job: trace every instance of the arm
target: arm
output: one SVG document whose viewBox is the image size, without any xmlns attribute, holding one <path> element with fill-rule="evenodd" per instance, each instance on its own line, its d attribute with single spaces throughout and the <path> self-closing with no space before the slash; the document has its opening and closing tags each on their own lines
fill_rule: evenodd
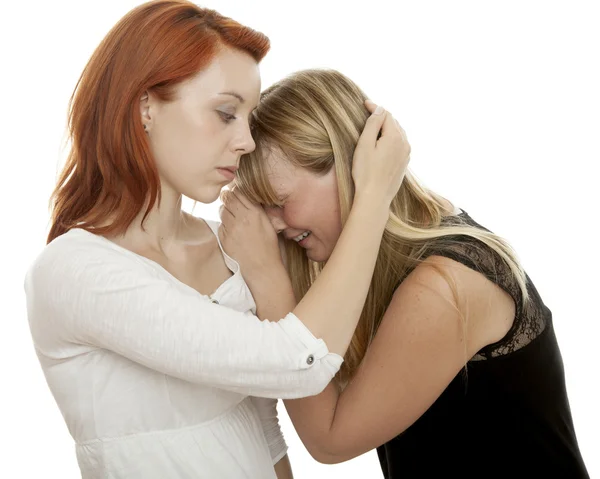
<svg viewBox="0 0 600 479">
<path fill-rule="evenodd" d="M 245 394 L 273 397 L 294 397 L 319 393 L 331 379 L 341 364 L 341 358 L 329 353 L 323 342 L 314 338 L 298 319 L 291 315 L 277 322 L 260 321 L 257 317 L 218 305 L 212 304 L 208 298 L 178 283 L 132 255 L 124 254 L 107 241 L 81 231 L 58 239 L 46 248 L 27 274 L 25 286 L 29 322 L 36 347 L 47 356 L 62 360 L 70 354 L 80 354 L 99 348 L 104 348 L 154 370 L 195 383 L 201 383 Z M 312 355 L 314 360 L 308 363 L 306 358 Z"/>
<path fill-rule="evenodd" d="M 506 334 L 514 317 L 514 303 L 508 294 L 480 274 L 447 258 L 430 257 L 403 282 L 395 293 L 374 340 L 355 376 L 341 394 L 332 383 L 318 396 L 284 402 L 299 436 L 315 460 L 326 463 L 337 463 L 351 459 L 381 445 L 406 430 L 429 408 L 473 355 L 484 346 L 498 340 Z M 468 327 L 464 330 L 459 311 L 469 311 Z M 446 279 L 449 275 L 458 292 L 458 304 Z"/>
<path fill-rule="evenodd" d="M 355 152 L 353 167 L 353 175 L 356 190 L 352 208 L 332 254 L 313 285 L 293 311 L 315 336 L 324 339 L 330 351 L 343 355 L 346 351 L 361 313 L 370 283 L 382 235 L 389 216 L 389 205 L 397 193 L 407 166 L 410 150 L 403 131 L 390 114 L 370 116 Z M 219 230 L 221 241 L 229 255 L 239 262 L 244 276 L 255 298 L 263 296 L 268 308 L 281 307 L 280 312 L 292 306 L 294 300 L 288 281 L 272 278 L 285 278 L 286 273 L 280 257 L 275 233 L 262 209 L 233 191 L 224 197 L 224 208 L 221 214 L 222 224 Z M 269 244 L 270 259 L 260 255 L 258 249 Z M 257 305 L 262 315 L 265 310 L 262 302 L 258 300 Z M 383 135 L 377 141 L 377 134 L 381 130 Z"/>
<path fill-rule="evenodd" d="M 363 170 L 357 185 L 357 196 L 345 237 L 340 239 L 343 253 L 338 253 L 325 277 L 336 278 L 334 287 L 321 280 L 293 312 L 276 322 L 261 321 L 256 317 L 214 304 L 191 288 L 186 289 L 165 275 L 160 275 L 133 255 L 125 255 L 108 242 L 83 232 L 61 238 L 49 245 L 28 273 L 25 284 L 29 319 L 36 346 L 43 352 L 44 344 L 57 340 L 44 352 L 64 360 L 65 343 L 83 353 L 86 349 L 104 348 L 154 370 L 195 383 L 201 383 L 244 394 L 286 398 L 317 394 L 327 385 L 341 365 L 342 357 L 330 353 L 323 339 L 332 342 L 332 351 L 344 353 L 359 317 L 372 273 L 390 201 L 401 182 L 408 161 L 407 144 L 402 135 L 391 133 L 397 128 L 390 115 L 381 140 L 375 141 L 385 114 L 368 120 L 366 144 L 357 149 L 354 170 Z M 348 258 L 361 257 L 360 265 L 361 279 L 355 280 L 356 268 L 343 263 L 342 255 Z M 333 306 L 342 302 L 345 308 L 334 310 L 340 318 L 328 326 Z M 361 221 L 371 221 L 373 226 L 367 233 Z M 348 292 L 352 293 L 352 301 L 343 301 Z M 365 240 L 369 251 L 360 243 Z M 307 323 L 302 323 L 295 313 Z"/>
<path fill-rule="evenodd" d="M 293 479 L 293 474 L 289 458 L 286 454 L 274 467 L 278 479 Z"/>
<path fill-rule="evenodd" d="M 195 383 L 205 384 L 248 395 L 277 398 L 303 397 L 321 392 L 339 369 L 343 358 L 330 352 L 323 340 L 318 338 L 292 312 L 276 322 L 262 321 L 257 317 L 211 303 L 208 298 L 171 280 L 167 275 L 161 275 L 133 255 L 124 254 L 107 241 L 81 231 L 78 235 L 60 238 L 49 246 L 28 273 L 25 285 L 28 303 L 28 314 L 36 346 L 43 350 L 43 343 L 58 335 L 70 345 L 76 344 L 90 349 L 104 348 L 154 370 Z M 305 302 L 302 314 L 307 318 L 313 314 L 323 322 L 327 320 L 320 311 L 328 297 L 320 295 L 315 300 Z M 381 218 L 381 226 L 371 232 L 371 274 L 383 225 Z M 359 217 L 380 208 L 365 204 L 354 211 L 354 229 L 360 228 Z M 354 304 L 354 316 L 345 317 L 347 334 L 351 336 L 361 310 Z M 361 235 L 352 240 L 347 238 L 346 250 L 357 252 Z M 352 275 L 345 273 L 343 282 L 350 288 L 354 281 Z M 368 289 L 368 281 L 362 279 L 363 297 Z M 63 355 L 63 345 L 58 345 L 53 354 Z M 45 350 L 51 357 L 53 351 Z"/>
<path fill-rule="evenodd" d="M 263 318 L 279 318 L 284 311 L 293 311 L 316 337 L 323 338 L 327 344 L 330 351 L 343 355 L 347 349 L 361 313 L 371 280 L 384 228 L 387 221 L 389 206 L 376 197 L 355 200 L 347 222 L 331 256 L 323 270 L 302 300 L 296 305 L 291 283 L 282 262 L 275 267 L 262 263 L 253 268 L 243 268 L 244 277 L 256 301 L 258 315 Z M 352 262 L 346 259 L 353 258 Z"/>
</svg>

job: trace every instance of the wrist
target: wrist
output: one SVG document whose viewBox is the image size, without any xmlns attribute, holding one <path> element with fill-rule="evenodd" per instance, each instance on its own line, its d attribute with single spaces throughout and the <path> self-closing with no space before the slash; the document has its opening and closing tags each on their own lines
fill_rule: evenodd
<svg viewBox="0 0 600 479">
<path fill-rule="evenodd" d="M 250 288 L 275 284 L 282 281 L 289 281 L 289 278 L 283 264 L 282 260 L 279 258 L 266 262 L 258 262 L 248 267 L 244 267 L 242 270 L 243 277 Z"/>
<path fill-rule="evenodd" d="M 353 202 L 350 214 L 354 216 L 360 216 L 363 221 L 377 225 L 378 224 L 385 226 L 389 218 L 390 208 L 390 201 L 388 201 L 379 193 L 361 192 L 363 193 L 356 193 Z"/>
<path fill-rule="evenodd" d="M 280 319 L 293 310 L 296 305 L 296 302 L 291 281 L 284 267 L 282 263 L 276 267 L 269 269 L 262 269 L 261 274 L 256 270 L 248 277 L 244 277 L 256 303 L 257 311 L 257 316 L 262 319 L 276 320 Z"/>
</svg>

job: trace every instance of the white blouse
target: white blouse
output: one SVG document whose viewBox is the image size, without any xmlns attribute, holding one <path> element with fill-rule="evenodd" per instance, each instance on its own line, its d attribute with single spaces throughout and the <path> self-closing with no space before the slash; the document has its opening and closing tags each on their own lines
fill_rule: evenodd
<svg viewBox="0 0 600 479">
<path fill-rule="evenodd" d="M 277 420 L 276 400 L 255 398 L 296 398 L 319 394 L 341 367 L 342 357 L 329 352 L 323 340 L 317 339 L 292 312 L 278 322 L 262 321 L 255 316 L 255 303 L 236 262 L 223 252 L 225 262 L 233 274 L 211 296 L 205 296 L 175 278 L 157 263 L 121 247 L 107 239 L 81 229 L 73 229 L 48 244 L 29 269 L 25 281 L 28 317 L 34 345 L 48 384 L 75 441 L 77 457 L 83 478 L 171 479 L 182 478 L 276 478 L 273 467 L 287 451 Z M 218 223 L 207 222 L 216 235 Z"/>
</svg>

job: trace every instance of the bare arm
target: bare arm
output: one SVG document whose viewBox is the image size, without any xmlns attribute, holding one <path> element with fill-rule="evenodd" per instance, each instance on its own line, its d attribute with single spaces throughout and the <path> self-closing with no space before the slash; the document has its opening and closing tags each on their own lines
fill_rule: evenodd
<svg viewBox="0 0 600 479">
<path fill-rule="evenodd" d="M 384 229 L 389 215 L 389 206 L 400 185 L 408 163 L 410 148 L 403 131 L 390 114 L 370 116 L 355 152 L 353 171 L 356 189 L 353 205 L 344 229 L 328 262 L 308 292 L 293 310 L 294 315 L 300 319 L 312 334 L 325 342 L 329 351 L 343 355 L 349 345 L 367 294 Z M 257 303 L 262 317 L 268 317 L 263 304 L 281 306 L 280 302 L 289 307 L 293 301 L 290 285 L 277 285 L 286 273 L 280 257 L 275 233 L 261 208 L 234 192 L 225 197 L 220 236 L 226 251 L 240 263 L 243 274 L 255 297 L 263 296 L 262 291 L 269 291 L 264 300 Z M 269 256 L 261 256 L 259 245 L 268 245 Z M 380 129 L 383 135 L 377 140 Z"/>
<path fill-rule="evenodd" d="M 376 336 L 354 378 L 341 394 L 331 382 L 320 395 L 284 402 L 295 427 L 306 448 L 316 460 L 326 463 L 343 462 L 379 446 L 406 430 L 431 406 L 465 364 L 479 349 L 499 339 L 508 331 L 514 317 L 514 303 L 506 293 L 483 276 L 447 258 L 431 257 L 414 271 L 398 288 L 385 314 Z M 439 268 L 452 277 L 459 292 L 459 305 L 455 300 L 446 278 L 439 273 Z M 469 328 L 463 329 L 463 321 L 458 311 L 469 311 Z"/>
<path fill-rule="evenodd" d="M 335 463 L 346 461 L 377 447 L 401 433 L 416 421 L 435 401 L 473 354 L 481 348 L 498 340 L 510 329 L 514 315 L 514 302 L 504 291 L 481 275 L 447 258 L 431 257 L 415 270 L 398 288 L 385 314 L 377 334 L 355 376 L 343 393 L 331 382 L 320 395 L 284 402 L 295 428 L 308 451 L 318 462 Z M 465 331 L 459 311 L 469 311 L 468 326 Z M 458 289 L 458 304 L 447 280 L 449 275 Z"/>
<path fill-rule="evenodd" d="M 286 454 L 274 467 L 276 474 L 278 479 L 293 479 L 293 474 L 290 461 L 288 455 Z"/>
</svg>

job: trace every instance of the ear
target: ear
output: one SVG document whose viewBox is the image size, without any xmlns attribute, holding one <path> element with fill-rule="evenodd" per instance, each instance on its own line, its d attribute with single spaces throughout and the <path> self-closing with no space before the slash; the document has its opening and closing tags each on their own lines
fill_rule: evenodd
<svg viewBox="0 0 600 479">
<path fill-rule="evenodd" d="M 148 133 L 151 129 L 152 125 L 152 120 L 151 107 L 152 99 L 151 94 L 147 91 L 145 91 L 140 100 L 140 109 L 141 121 L 145 131 Z"/>
</svg>

